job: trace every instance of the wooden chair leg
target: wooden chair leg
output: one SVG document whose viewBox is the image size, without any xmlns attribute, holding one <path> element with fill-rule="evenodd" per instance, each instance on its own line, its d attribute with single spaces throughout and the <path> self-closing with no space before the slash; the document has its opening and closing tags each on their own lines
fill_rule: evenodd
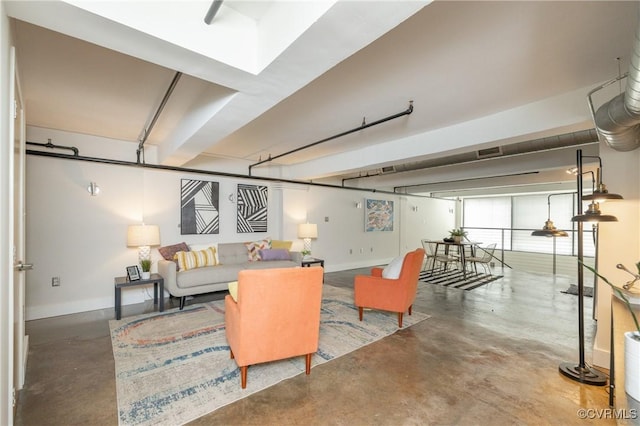
<svg viewBox="0 0 640 426">
<path fill-rule="evenodd" d="M 398 320 L 399 328 L 402 328 L 403 313 L 401 312 L 399 312 L 398 315 Z"/>
<path fill-rule="evenodd" d="M 363 319 L 363 314 L 364 308 L 362 307 L 358 307 L 359 313 L 359 320 L 362 321 Z"/>
<path fill-rule="evenodd" d="M 247 378 L 247 372 L 248 366 L 242 366 L 241 368 L 240 366 L 241 376 L 241 388 L 244 389 L 246 388 Z"/>
<path fill-rule="evenodd" d="M 311 354 L 306 354 L 306 375 L 309 375 L 311 370 L 311 364 L 312 354 L 310 353 Z"/>
<path fill-rule="evenodd" d="M 408 309 L 408 314 L 411 315 L 412 315 L 412 305 L 410 305 Z"/>
<path fill-rule="evenodd" d="M 230 359 L 234 359 L 234 355 L 232 350 L 230 348 Z"/>
</svg>

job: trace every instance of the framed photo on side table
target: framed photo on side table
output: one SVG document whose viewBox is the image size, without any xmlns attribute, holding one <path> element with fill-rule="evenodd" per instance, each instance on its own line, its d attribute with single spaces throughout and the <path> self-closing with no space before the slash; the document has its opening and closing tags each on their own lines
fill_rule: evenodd
<svg viewBox="0 0 640 426">
<path fill-rule="evenodd" d="M 133 265 L 135 266 L 130 266 L 126 267 L 127 275 L 129 281 L 135 281 L 140 280 L 140 274 L 137 265 Z"/>
</svg>

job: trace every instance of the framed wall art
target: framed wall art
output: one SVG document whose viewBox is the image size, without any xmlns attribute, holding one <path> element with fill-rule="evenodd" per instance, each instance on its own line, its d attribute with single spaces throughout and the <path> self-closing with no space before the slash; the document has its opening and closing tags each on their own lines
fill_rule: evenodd
<svg viewBox="0 0 640 426">
<path fill-rule="evenodd" d="M 267 186 L 242 184 L 238 184 L 237 191 L 237 233 L 267 232 L 268 196 L 268 190 Z"/>
<path fill-rule="evenodd" d="M 181 235 L 196 234 L 219 234 L 219 183 L 217 182 L 186 179 L 181 179 Z"/>
<path fill-rule="evenodd" d="M 393 231 L 394 217 L 394 201 L 384 200 L 365 199 L 365 232 L 388 231 Z"/>
</svg>

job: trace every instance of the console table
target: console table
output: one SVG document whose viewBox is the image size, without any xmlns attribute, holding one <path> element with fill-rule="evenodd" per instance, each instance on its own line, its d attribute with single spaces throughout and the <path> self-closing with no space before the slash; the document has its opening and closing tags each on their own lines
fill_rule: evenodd
<svg viewBox="0 0 640 426">
<path fill-rule="evenodd" d="M 141 285 L 154 284 L 154 306 L 159 304 L 159 312 L 164 312 L 164 278 L 160 275 L 154 272 L 149 279 L 143 279 L 131 281 L 125 276 L 121 277 L 117 277 L 114 279 L 115 287 L 115 310 L 116 320 L 121 320 L 121 289 L 124 287 L 131 287 Z"/>
</svg>

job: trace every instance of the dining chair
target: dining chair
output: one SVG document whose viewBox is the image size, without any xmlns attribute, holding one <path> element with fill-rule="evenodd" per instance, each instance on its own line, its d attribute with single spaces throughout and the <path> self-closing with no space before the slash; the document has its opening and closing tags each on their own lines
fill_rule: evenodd
<svg viewBox="0 0 640 426">
<path fill-rule="evenodd" d="M 494 252 L 497 244 L 493 243 L 485 247 L 480 247 L 477 249 L 482 251 L 482 255 L 477 256 L 473 256 L 466 258 L 467 265 L 473 264 L 475 272 L 477 273 L 477 264 L 480 264 L 489 275 L 493 275 L 490 268 L 490 262 L 492 261 Z"/>
<path fill-rule="evenodd" d="M 423 248 L 425 252 L 425 258 L 421 271 L 425 271 L 429 269 L 432 269 L 435 264 L 436 252 L 436 243 L 430 240 L 426 239 L 422 239 L 421 241 Z M 431 268 L 428 267 L 431 265 Z"/>
</svg>

